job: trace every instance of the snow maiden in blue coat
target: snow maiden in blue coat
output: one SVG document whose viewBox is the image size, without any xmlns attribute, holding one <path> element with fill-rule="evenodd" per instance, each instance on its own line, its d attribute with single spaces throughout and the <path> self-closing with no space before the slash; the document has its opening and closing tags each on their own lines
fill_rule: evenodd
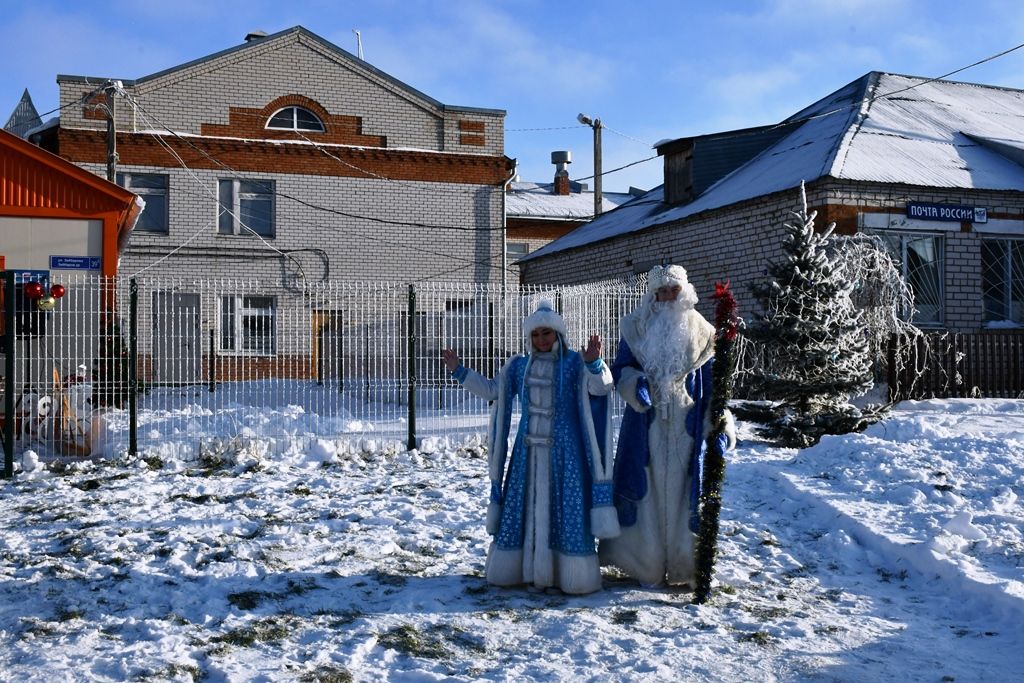
<svg viewBox="0 0 1024 683">
<path fill-rule="evenodd" d="M 512 356 L 493 381 L 461 365 L 458 357 L 451 349 L 442 352 L 447 369 L 467 390 L 493 403 L 489 432 L 490 498 L 487 515 L 487 530 L 493 537 L 486 561 L 486 580 L 498 586 L 529 584 L 537 588 L 557 588 L 568 594 L 586 594 L 601 588 L 601 576 L 595 537 L 609 537 L 618 534 L 617 516 L 612 505 L 610 434 L 608 396 L 613 386 L 610 370 L 601 358 L 601 339 L 594 334 L 582 354 L 567 348 L 565 322 L 547 301 L 542 301 L 537 310 L 522 322 L 528 354 Z M 515 397 L 519 397 L 520 423 L 510 452 L 508 441 Z"/>
<path fill-rule="evenodd" d="M 636 311 L 624 317 L 620 325 L 620 345 L 612 370 L 617 390 L 627 403 L 621 424 L 614 467 L 614 501 L 622 531 L 618 537 L 600 542 L 601 564 L 615 565 L 648 587 L 664 584 L 693 584 L 695 572 L 695 544 L 699 523 L 697 514 L 705 440 L 708 431 L 715 330 L 694 308 L 698 298 L 682 266 L 655 266 L 648 274 L 648 289 Z M 732 421 L 729 417 L 729 448 L 736 442 Z"/>
</svg>

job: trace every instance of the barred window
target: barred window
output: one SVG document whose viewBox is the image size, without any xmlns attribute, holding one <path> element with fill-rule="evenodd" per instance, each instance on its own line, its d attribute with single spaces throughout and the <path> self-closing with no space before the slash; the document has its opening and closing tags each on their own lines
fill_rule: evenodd
<svg viewBox="0 0 1024 683">
<path fill-rule="evenodd" d="M 984 305 L 983 321 L 987 323 L 1007 321 L 1020 325 L 1024 323 L 1024 239 L 983 239 L 981 245 L 983 301 Z"/>
<path fill-rule="evenodd" d="M 221 298 L 220 315 L 220 351 L 249 355 L 274 355 L 276 347 L 276 298 L 269 296 L 244 296 L 225 296 Z"/>
<path fill-rule="evenodd" d="M 895 233 L 886 231 L 877 233 L 893 256 L 901 266 L 903 276 L 913 291 L 915 308 L 912 317 L 913 322 L 920 325 L 941 325 L 944 320 L 944 293 L 943 284 L 944 262 L 944 241 L 942 235 L 911 233 Z"/>
</svg>

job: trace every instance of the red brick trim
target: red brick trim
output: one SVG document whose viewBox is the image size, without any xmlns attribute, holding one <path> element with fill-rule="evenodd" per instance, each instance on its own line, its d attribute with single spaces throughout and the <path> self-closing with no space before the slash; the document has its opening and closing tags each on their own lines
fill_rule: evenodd
<svg viewBox="0 0 1024 683">
<path fill-rule="evenodd" d="M 809 213 L 815 210 L 819 213 L 814 225 L 819 232 L 833 222 L 836 224 L 835 235 L 852 235 L 857 233 L 858 227 L 858 212 L 870 212 L 870 208 L 847 205 L 833 205 L 829 204 L 822 207 L 812 207 L 808 209 Z"/>
<path fill-rule="evenodd" d="M 165 135 L 164 142 L 173 149 L 190 168 L 221 170 L 226 166 L 243 173 L 278 173 L 358 178 L 379 177 L 390 179 L 472 184 L 503 185 L 513 167 L 513 161 L 505 156 L 493 155 L 446 154 L 420 151 L 337 147 L 328 150 L 337 160 L 314 146 L 278 144 L 248 140 L 227 140 L 212 138 L 176 138 Z M 125 165 L 144 165 L 180 169 L 180 164 L 161 144 L 155 135 L 143 133 L 117 133 L 117 145 L 120 162 Z M 74 163 L 106 163 L 106 131 L 60 128 L 58 136 L 59 155 Z"/>
<path fill-rule="evenodd" d="M 82 110 L 82 115 L 84 119 L 91 120 L 100 120 L 105 121 L 108 119 L 106 105 L 106 95 L 102 92 L 94 93 L 90 94 L 91 91 L 83 92 L 83 97 L 88 97 L 83 101 Z"/>
<path fill-rule="evenodd" d="M 485 146 L 485 139 L 483 135 L 462 133 L 460 136 L 460 144 L 472 146 Z"/>
<path fill-rule="evenodd" d="M 558 221 L 508 217 L 507 222 L 507 240 L 526 239 L 542 239 L 553 240 L 563 236 L 581 225 L 586 221 Z"/>
<path fill-rule="evenodd" d="M 479 133 L 485 133 L 485 124 L 481 121 L 474 121 L 460 120 L 458 123 L 458 127 L 460 131 Z"/>
<path fill-rule="evenodd" d="M 280 96 L 261 108 L 229 107 L 227 124 L 201 123 L 201 135 L 213 137 L 233 137 L 249 139 L 295 140 L 312 140 L 317 142 L 375 147 L 387 147 L 387 136 L 362 134 L 362 117 L 331 114 L 315 100 L 298 94 Z M 300 133 L 289 131 L 267 129 L 266 124 L 270 117 L 279 110 L 288 106 L 297 106 L 307 109 L 317 115 L 324 124 L 325 132 L 304 131 Z"/>
</svg>

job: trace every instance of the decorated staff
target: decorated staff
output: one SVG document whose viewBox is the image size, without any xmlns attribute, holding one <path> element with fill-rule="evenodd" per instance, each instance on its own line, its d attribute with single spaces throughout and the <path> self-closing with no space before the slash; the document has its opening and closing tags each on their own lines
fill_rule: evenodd
<svg viewBox="0 0 1024 683">
<path fill-rule="evenodd" d="M 703 488 L 700 498 L 700 524 L 697 548 L 697 561 L 696 584 L 693 602 L 701 605 L 710 598 L 712 577 L 717 550 L 717 542 L 721 504 L 721 489 L 725 466 L 724 454 L 728 446 L 731 428 L 728 404 L 733 392 L 736 364 L 736 340 L 739 324 L 736 302 L 728 283 L 716 283 L 714 296 L 716 301 L 715 316 L 716 337 L 715 342 L 715 364 L 712 371 L 712 393 L 709 411 L 710 425 L 703 467 Z"/>
</svg>

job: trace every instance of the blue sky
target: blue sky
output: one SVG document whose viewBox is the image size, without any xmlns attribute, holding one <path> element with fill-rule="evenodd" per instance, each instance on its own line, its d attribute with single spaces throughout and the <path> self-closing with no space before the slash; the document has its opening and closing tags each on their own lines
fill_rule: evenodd
<svg viewBox="0 0 1024 683">
<path fill-rule="evenodd" d="M 41 114 L 57 107 L 56 73 L 134 79 L 241 43 L 246 33 L 257 28 L 271 33 L 299 24 L 355 54 L 355 29 L 360 30 L 366 61 L 446 104 L 506 109 L 506 154 L 518 160 L 521 179 L 547 182 L 554 175 L 549 152 L 568 148 L 573 154 L 573 179 L 592 174 L 592 130 L 575 122 L 580 111 L 602 120 L 605 171 L 655 155 L 651 144 L 661 140 L 775 123 L 873 69 L 923 77 L 937 77 L 1024 43 L 1024 4 L 1016 0 L 834 0 L 604 1 L 558 3 L 551 0 L 481 1 L 364 0 L 352 1 L 179 0 L 160 2 L 35 0 L 28 2 L 4 0 L 0 36 L 0 121 L 5 121 L 27 86 Z M 954 75 L 952 79 L 1024 89 L 1023 49 Z M 604 190 L 648 189 L 662 182 L 660 158 L 605 176 Z"/>
</svg>

